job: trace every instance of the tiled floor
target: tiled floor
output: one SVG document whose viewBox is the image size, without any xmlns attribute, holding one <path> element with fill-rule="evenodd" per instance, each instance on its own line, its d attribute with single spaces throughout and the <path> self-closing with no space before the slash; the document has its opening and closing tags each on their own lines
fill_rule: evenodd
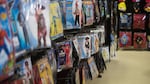
<svg viewBox="0 0 150 84">
<path fill-rule="evenodd" d="M 150 51 L 118 51 L 117 54 L 117 58 L 113 60 L 109 63 L 107 65 L 107 70 L 102 74 L 102 78 L 97 78 L 93 80 L 91 80 L 85 83 L 88 84 L 150 84 Z"/>
</svg>

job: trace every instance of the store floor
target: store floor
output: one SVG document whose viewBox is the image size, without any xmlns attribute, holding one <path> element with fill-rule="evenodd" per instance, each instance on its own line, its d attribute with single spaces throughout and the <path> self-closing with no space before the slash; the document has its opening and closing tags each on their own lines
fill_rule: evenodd
<svg viewBox="0 0 150 84">
<path fill-rule="evenodd" d="M 117 54 L 117 58 L 113 60 L 109 63 L 107 63 L 107 70 L 102 74 L 102 78 L 97 78 L 93 80 L 87 81 L 86 84 L 150 84 L 150 51 L 118 51 Z"/>
</svg>

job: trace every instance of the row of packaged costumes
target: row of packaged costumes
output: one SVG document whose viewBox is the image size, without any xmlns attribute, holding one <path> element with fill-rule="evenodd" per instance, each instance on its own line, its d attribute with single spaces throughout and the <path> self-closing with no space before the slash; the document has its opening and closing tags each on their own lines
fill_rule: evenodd
<svg viewBox="0 0 150 84">
<path fill-rule="evenodd" d="M 134 30 L 138 30 L 136 29 L 141 30 L 145 30 L 146 28 L 147 26 L 149 30 L 150 28 L 150 17 L 147 21 L 146 18 L 148 18 L 150 15 L 146 16 L 146 14 L 133 14 L 133 15 L 132 17 L 132 13 L 120 13 L 120 20 L 119 18 L 120 22 L 119 27 L 121 29 L 132 29 L 132 26 Z M 133 17 L 133 21 L 132 19 Z"/>
<path fill-rule="evenodd" d="M 64 67 L 73 67 L 69 64 L 72 64 L 72 60 L 69 59 L 72 59 L 72 44 L 74 44 L 75 48 L 77 51 L 78 55 L 80 58 L 81 59 L 85 59 L 91 57 L 91 54 L 93 54 L 99 51 L 99 46 L 100 44 L 104 44 L 105 42 L 105 31 L 103 26 L 96 30 L 94 30 L 89 34 L 84 34 L 78 35 L 74 37 L 69 40 L 64 41 L 62 42 L 56 43 L 57 53 L 58 58 L 59 56 L 58 63 L 59 69 L 62 69 Z M 0 52 L 1 59 L 0 60 L 1 61 L 0 66 L 0 79 L 1 79 L 0 81 L 4 79 L 8 76 L 8 73 L 11 73 L 13 70 L 14 65 L 13 67 L 14 63 L 15 65 L 15 59 L 20 58 L 18 57 L 20 56 L 16 57 L 16 54 L 12 46 L 12 50 L 10 53 L 10 50 L 9 50 L 11 46 L 9 46 L 5 44 L 4 43 L 4 47 L 3 45 Z M 8 54 L 7 52 L 8 49 Z M 63 66 L 60 66 L 61 65 Z M 64 66 L 65 65 L 67 66 Z"/>
<path fill-rule="evenodd" d="M 131 11 L 137 13 L 144 12 L 148 12 L 149 14 L 150 10 L 150 7 L 149 9 L 150 5 L 150 0 L 118 0 L 118 10 L 121 11 L 126 12 L 127 11 Z M 128 8 L 129 8 L 129 9 L 128 10 Z"/>
<path fill-rule="evenodd" d="M 119 35 L 119 43 L 120 47 L 126 47 L 127 48 L 132 46 L 132 42 L 135 49 L 141 48 L 144 49 L 149 48 L 149 42 L 150 38 L 149 40 L 149 35 L 146 35 L 146 33 L 136 32 L 133 34 L 135 36 L 132 36 L 132 33 L 130 32 L 120 32 Z"/>
<path fill-rule="evenodd" d="M 72 24 L 77 23 L 82 21 L 77 20 L 82 18 L 80 17 L 76 17 L 77 21 L 73 21 L 75 16 L 74 15 L 72 11 L 74 10 L 75 12 L 75 8 L 74 7 L 77 6 L 76 8 L 83 8 L 81 4 L 84 3 L 85 8 L 87 8 L 88 9 L 84 9 L 87 14 L 86 17 L 88 17 L 86 22 L 91 23 L 89 24 L 93 23 L 94 16 L 93 12 L 93 10 L 96 3 L 95 1 L 83 1 L 83 2 L 79 0 L 78 1 L 74 0 L 66 0 L 63 5 L 61 4 L 62 7 L 60 7 L 58 2 L 57 1 L 53 1 L 49 2 L 49 0 L 42 1 L 40 0 L 1 0 L 0 3 L 0 33 L 1 40 L 0 49 L 0 56 L 5 56 L 3 57 L 12 56 L 12 58 L 14 54 L 18 52 L 20 52 L 27 49 L 31 49 L 47 47 L 51 47 L 51 40 L 53 40 L 61 36 L 63 36 L 63 29 L 68 28 L 63 26 L 62 22 L 66 22 L 66 24 Z M 66 9 L 61 12 L 60 8 Z M 62 16 L 68 16 L 63 19 L 62 20 Z M 73 14 L 71 15 L 66 15 L 68 14 Z M 96 9 L 97 7 L 97 6 L 95 7 Z M 81 2 L 83 3 L 78 3 Z M 71 27 L 74 28 L 76 27 Z"/>
</svg>

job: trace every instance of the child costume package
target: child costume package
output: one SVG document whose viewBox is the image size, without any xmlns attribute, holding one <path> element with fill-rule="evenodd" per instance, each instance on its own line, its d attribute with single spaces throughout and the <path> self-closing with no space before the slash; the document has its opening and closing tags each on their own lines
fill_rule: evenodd
<svg viewBox="0 0 150 84">
<path fill-rule="evenodd" d="M 146 15 L 144 14 L 134 14 L 133 19 L 133 29 L 140 29 L 144 30 L 145 28 L 145 23 Z"/>
<path fill-rule="evenodd" d="M 86 1 L 88 0 L 83 0 L 83 7 L 82 5 L 83 9 L 83 25 L 85 26 L 92 25 L 94 21 L 94 6 L 91 0 Z"/>
<path fill-rule="evenodd" d="M 90 70 L 90 71 L 92 78 L 93 79 L 97 77 L 99 73 L 96 65 L 93 57 L 92 56 L 89 60 L 88 58 L 88 63 Z"/>
<path fill-rule="evenodd" d="M 57 58 L 58 62 L 58 68 L 61 69 L 69 68 L 73 66 L 72 63 L 72 42 L 70 41 L 66 41 L 58 43 L 57 42 L 58 51 L 57 49 L 58 54 Z"/>
<path fill-rule="evenodd" d="M 15 58 L 14 53 L 13 38 L 11 30 L 12 29 L 10 23 L 9 12 L 10 12 L 8 8 L 8 6 L 5 2 L 7 1 L 0 1 L 0 81 L 1 81 L 9 76 L 7 75 L 10 74 L 11 74 L 13 69 L 14 63 L 14 56 Z"/>
<path fill-rule="evenodd" d="M 120 26 L 119 24 L 120 29 L 131 29 L 132 23 L 132 14 L 130 13 L 120 13 Z"/>
<path fill-rule="evenodd" d="M 15 65 L 15 70 L 16 74 L 14 75 L 17 75 L 19 79 L 24 80 L 24 83 L 27 84 L 33 84 L 34 83 L 33 80 L 34 82 L 33 77 L 33 73 L 32 68 L 31 59 L 29 58 L 27 58 L 19 62 Z"/>
<path fill-rule="evenodd" d="M 26 18 L 26 22 L 29 39 L 31 48 L 38 48 L 49 47 L 51 46 L 50 35 L 50 26 L 49 11 L 49 0 L 43 0 L 45 1 L 37 0 L 30 0 L 32 1 L 27 0 L 23 0 L 23 2 L 26 7 L 25 6 L 23 11 L 25 12 Z M 26 4 L 27 2 L 30 3 L 30 6 L 26 6 L 25 2 Z"/>
<path fill-rule="evenodd" d="M 91 40 L 90 36 L 86 34 L 87 35 L 82 35 L 78 36 L 78 45 L 80 46 L 79 49 L 79 55 L 81 59 L 85 59 L 90 57 L 91 55 Z"/>
<path fill-rule="evenodd" d="M 50 50 L 48 50 L 47 53 L 49 61 L 49 65 L 50 64 L 53 75 L 54 78 L 57 72 L 57 66 L 56 57 L 53 49 Z"/>
<path fill-rule="evenodd" d="M 94 54 L 98 52 L 99 50 L 99 40 L 98 33 L 96 34 L 97 33 L 92 33 L 91 35 L 90 33 L 91 39 L 91 54 Z"/>
<path fill-rule="evenodd" d="M 21 0 L 13 0 L 7 3 L 11 4 L 9 5 L 10 17 L 11 15 L 10 19 L 10 23 L 13 31 L 13 40 L 16 52 L 18 52 L 28 48 L 29 46 L 29 38 L 27 29 L 26 18 L 26 14 L 25 10 L 29 10 L 27 8 L 31 7 L 30 6 L 30 5 L 29 1 L 25 2 L 24 2 Z"/>
<path fill-rule="evenodd" d="M 66 0 L 59 0 L 60 9 L 62 18 L 63 28 L 64 30 L 66 27 Z"/>
<path fill-rule="evenodd" d="M 66 28 L 64 29 L 76 29 L 74 28 L 78 29 L 81 28 L 82 22 L 82 0 L 66 0 Z"/>
<path fill-rule="evenodd" d="M 146 41 L 146 33 L 134 33 L 134 48 L 144 48 L 142 49 L 146 48 L 146 44 L 147 46 Z"/>
<path fill-rule="evenodd" d="M 50 31 L 50 35 L 52 39 L 52 40 L 56 39 L 62 36 L 63 36 L 63 30 L 62 17 L 61 15 L 59 3 L 55 1 L 51 1 L 53 2 L 50 2 L 49 9 L 50 7 L 50 13 L 49 11 L 50 17 L 50 29 L 51 33 Z"/>
<path fill-rule="evenodd" d="M 38 66 L 38 71 L 35 72 L 38 72 L 39 70 L 40 78 L 42 83 L 40 84 L 54 84 L 53 75 L 53 74 L 51 70 L 50 66 L 48 62 L 48 59 L 46 58 L 44 58 L 40 60 L 36 63 L 37 68 Z M 38 82 L 38 84 L 39 84 L 39 83 Z"/>
<path fill-rule="evenodd" d="M 130 32 L 120 32 L 119 35 L 119 39 L 120 37 L 119 43 L 120 47 L 130 47 L 132 43 L 132 33 Z"/>
<path fill-rule="evenodd" d="M 104 58 L 104 61 L 109 61 L 110 59 L 109 51 L 109 47 L 105 46 L 107 47 L 102 47 L 100 50 L 101 53 L 103 58 Z"/>
</svg>

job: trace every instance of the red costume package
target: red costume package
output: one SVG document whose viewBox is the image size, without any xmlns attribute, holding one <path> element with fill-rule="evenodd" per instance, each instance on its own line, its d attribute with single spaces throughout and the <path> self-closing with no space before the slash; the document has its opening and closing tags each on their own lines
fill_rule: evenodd
<svg viewBox="0 0 150 84">
<path fill-rule="evenodd" d="M 144 30 L 145 28 L 145 23 L 146 15 L 144 14 L 134 14 L 133 19 L 133 29 L 140 29 Z"/>
<path fill-rule="evenodd" d="M 119 39 L 120 37 L 119 42 L 120 47 L 127 47 L 131 46 L 132 42 L 132 33 L 130 32 L 120 32 L 119 35 Z"/>
<path fill-rule="evenodd" d="M 150 0 L 145 0 L 145 2 L 150 2 Z"/>
<path fill-rule="evenodd" d="M 134 48 L 146 48 L 146 33 L 134 33 Z"/>
</svg>

